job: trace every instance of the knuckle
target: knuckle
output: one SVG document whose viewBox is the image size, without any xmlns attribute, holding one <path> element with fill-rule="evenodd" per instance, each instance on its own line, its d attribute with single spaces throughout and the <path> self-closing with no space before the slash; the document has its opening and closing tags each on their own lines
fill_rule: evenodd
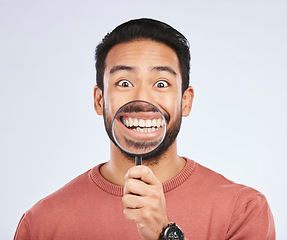
<svg viewBox="0 0 287 240">
<path fill-rule="evenodd" d="M 162 197 L 162 193 L 156 189 L 155 188 L 152 192 L 151 190 L 151 197 L 155 199 L 161 199 Z"/>
<path fill-rule="evenodd" d="M 147 166 L 141 165 L 136 167 L 139 167 L 137 169 L 142 175 L 146 175 L 150 173 L 150 170 Z"/>
<path fill-rule="evenodd" d="M 131 179 L 127 179 L 125 185 L 126 186 L 130 185 L 131 181 Z"/>
<path fill-rule="evenodd" d="M 124 215 L 126 219 L 130 220 L 131 217 L 130 216 L 129 211 L 125 208 L 123 211 L 123 215 Z"/>
<path fill-rule="evenodd" d="M 152 209 L 157 209 L 160 203 L 161 202 L 157 199 L 152 201 L 151 202 L 150 204 L 152 205 L 150 205 Z"/>
<path fill-rule="evenodd" d="M 143 172 L 145 175 L 149 175 L 153 172 L 149 169 L 151 168 L 145 167 L 143 171 Z"/>
<path fill-rule="evenodd" d="M 125 203 L 127 202 L 127 195 L 124 195 L 122 198 L 122 202 Z"/>
<path fill-rule="evenodd" d="M 133 222 L 137 221 L 136 220 L 132 215 L 129 210 L 125 208 L 123 211 L 123 214 L 127 220 L 129 220 Z"/>
<path fill-rule="evenodd" d="M 128 179 L 125 184 L 124 188 L 125 192 L 129 191 L 132 185 L 132 180 L 130 179 Z"/>
<path fill-rule="evenodd" d="M 146 175 L 150 174 L 150 169 L 147 167 L 146 166 L 143 170 L 143 173 Z"/>
<path fill-rule="evenodd" d="M 143 220 L 146 221 L 151 219 L 151 211 L 147 210 L 142 211 L 142 214 L 141 215 Z"/>
<path fill-rule="evenodd" d="M 126 218 L 127 216 L 127 210 L 128 209 L 124 208 L 123 213 Z"/>
</svg>

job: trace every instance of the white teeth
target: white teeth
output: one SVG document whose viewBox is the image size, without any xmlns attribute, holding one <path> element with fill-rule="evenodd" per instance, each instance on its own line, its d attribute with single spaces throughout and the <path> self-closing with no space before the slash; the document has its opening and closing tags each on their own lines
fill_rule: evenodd
<svg viewBox="0 0 287 240">
<path fill-rule="evenodd" d="M 162 121 L 163 120 L 159 119 L 157 121 L 157 127 L 160 127 L 162 125 Z"/>
<path fill-rule="evenodd" d="M 133 125 L 133 120 L 130 116 L 128 119 L 128 127 L 134 126 Z"/>
<path fill-rule="evenodd" d="M 148 133 L 156 131 L 156 129 L 154 128 L 142 128 L 138 127 L 134 129 L 133 130 L 143 133 Z"/>
<path fill-rule="evenodd" d="M 147 128 L 151 127 L 151 120 L 149 119 L 150 120 L 146 120 L 146 127 L 149 127 Z"/>
<path fill-rule="evenodd" d="M 138 119 L 134 119 L 133 125 L 136 127 L 140 124 L 139 123 Z"/>
<path fill-rule="evenodd" d="M 134 118 L 128 117 L 130 118 L 123 119 L 123 124 L 128 127 L 133 127 L 133 130 L 140 132 L 148 133 L 149 132 L 153 132 L 159 129 L 163 126 L 164 126 L 164 120 L 160 118 L 158 119 L 146 119 L 148 120 Z"/>
<path fill-rule="evenodd" d="M 139 120 L 139 126 L 141 127 L 145 127 L 146 126 L 145 121 L 146 120 L 140 119 Z"/>
</svg>

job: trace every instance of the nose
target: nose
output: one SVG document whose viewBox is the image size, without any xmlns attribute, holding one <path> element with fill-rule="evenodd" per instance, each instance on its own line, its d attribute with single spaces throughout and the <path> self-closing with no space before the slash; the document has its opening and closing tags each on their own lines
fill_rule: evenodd
<svg viewBox="0 0 287 240">
<path fill-rule="evenodd" d="M 152 93 L 152 89 L 151 89 L 144 85 L 140 85 L 142 86 L 139 86 L 135 92 L 134 98 L 135 100 L 139 100 L 146 101 L 152 103 L 154 102 L 154 98 Z"/>
</svg>

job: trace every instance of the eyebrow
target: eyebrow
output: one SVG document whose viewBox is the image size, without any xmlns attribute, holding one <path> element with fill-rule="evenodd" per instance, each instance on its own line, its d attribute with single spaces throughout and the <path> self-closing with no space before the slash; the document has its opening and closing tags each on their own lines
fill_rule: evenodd
<svg viewBox="0 0 287 240">
<path fill-rule="evenodd" d="M 130 66 L 122 65 L 117 65 L 113 67 L 112 67 L 110 71 L 110 74 L 114 74 L 115 72 L 124 70 L 129 71 L 135 71 L 135 68 Z"/>
<path fill-rule="evenodd" d="M 129 71 L 136 71 L 136 68 L 131 66 L 123 65 L 117 65 L 113 67 L 112 67 L 110 71 L 110 74 L 113 74 L 118 71 L 124 71 L 122 70 Z M 175 72 L 171 67 L 165 66 L 156 66 L 152 68 L 152 71 L 165 71 L 170 73 L 175 76 L 177 76 L 176 70 Z"/>
<path fill-rule="evenodd" d="M 178 74 L 171 68 L 167 66 L 155 66 L 157 67 L 153 67 L 152 70 L 153 71 L 165 71 L 170 73 L 175 76 Z"/>
</svg>

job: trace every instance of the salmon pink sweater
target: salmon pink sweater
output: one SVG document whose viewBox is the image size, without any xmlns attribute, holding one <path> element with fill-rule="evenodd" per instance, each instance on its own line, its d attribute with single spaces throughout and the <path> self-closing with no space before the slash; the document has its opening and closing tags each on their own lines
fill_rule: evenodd
<svg viewBox="0 0 287 240">
<path fill-rule="evenodd" d="M 186 164 L 183 170 L 176 176 L 163 184 L 167 208 L 167 213 L 170 220 L 180 226 L 186 239 L 207 240 L 240 239 L 261 240 L 266 239 L 275 240 L 275 233 L 273 217 L 265 197 L 259 192 L 249 187 L 235 183 L 187 158 Z M 25 213 L 21 219 L 13 240 L 62 240 L 115 239 L 140 239 L 136 225 L 124 218 L 122 200 L 123 192 L 123 187 L 112 184 L 103 178 L 99 171 L 101 164 L 79 176 L 54 193 L 41 200 Z"/>
</svg>

